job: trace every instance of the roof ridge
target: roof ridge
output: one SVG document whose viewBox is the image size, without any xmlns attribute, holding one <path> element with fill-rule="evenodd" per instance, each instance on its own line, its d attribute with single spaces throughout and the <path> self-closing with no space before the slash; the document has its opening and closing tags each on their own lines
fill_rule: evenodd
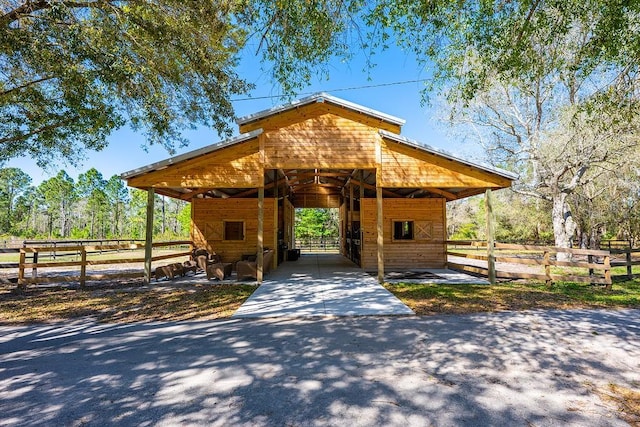
<svg viewBox="0 0 640 427">
<path fill-rule="evenodd" d="M 290 110 L 306 105 L 314 103 L 322 103 L 327 102 L 360 112 L 367 115 L 375 117 L 387 122 L 401 126 L 405 124 L 405 120 L 386 113 L 381 112 L 341 98 L 332 95 L 326 92 L 318 92 L 308 96 L 301 98 L 247 115 L 237 118 L 236 123 L 240 126 L 263 118 Z"/>
</svg>

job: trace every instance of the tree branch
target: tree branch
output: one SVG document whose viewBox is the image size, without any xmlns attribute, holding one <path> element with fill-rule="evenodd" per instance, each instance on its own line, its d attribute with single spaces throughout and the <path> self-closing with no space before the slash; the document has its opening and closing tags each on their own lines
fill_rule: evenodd
<svg viewBox="0 0 640 427">
<path fill-rule="evenodd" d="M 21 90 L 30 86 L 33 85 L 46 81 L 50 80 L 54 78 L 53 76 L 47 76 L 49 77 L 44 77 L 24 84 L 22 85 L 11 88 L 2 92 L 0 92 L 0 97 L 8 95 L 13 92 Z"/>
<path fill-rule="evenodd" d="M 76 120 L 76 117 L 72 117 L 55 123 L 50 124 L 34 130 L 28 133 L 17 136 L 0 138 L 0 144 L 8 143 L 17 141 L 26 140 L 31 137 L 44 132 L 63 126 Z"/>
<path fill-rule="evenodd" d="M 52 7 L 54 2 L 46 0 L 41 0 L 35 1 L 27 0 L 20 6 L 6 13 L 0 17 L 0 26 L 7 26 L 13 22 L 28 14 L 39 11 L 49 9 Z M 55 2 L 68 8 L 83 8 L 100 7 L 104 5 L 111 4 L 111 0 L 97 0 L 93 1 L 61 1 Z"/>
</svg>

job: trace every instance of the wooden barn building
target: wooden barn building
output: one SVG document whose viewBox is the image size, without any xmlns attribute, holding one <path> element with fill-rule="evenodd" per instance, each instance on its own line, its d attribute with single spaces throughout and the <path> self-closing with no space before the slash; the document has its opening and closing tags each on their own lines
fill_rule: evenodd
<svg viewBox="0 0 640 427">
<path fill-rule="evenodd" d="M 258 281 L 262 279 L 262 248 L 293 248 L 295 208 L 339 208 L 342 253 L 368 271 L 377 271 L 380 279 L 385 269 L 426 268 L 442 268 L 446 266 L 446 202 L 510 186 L 516 176 L 510 172 L 474 163 L 408 139 L 400 135 L 404 120 L 323 93 L 319 93 L 290 103 L 238 119 L 239 136 L 122 174 L 129 186 L 149 191 L 151 204 L 155 193 L 192 202 L 191 238 L 197 247 L 204 247 L 222 256 L 224 262 L 235 262 L 248 253 L 258 253 Z M 274 268 L 278 257 L 273 256 Z"/>
</svg>

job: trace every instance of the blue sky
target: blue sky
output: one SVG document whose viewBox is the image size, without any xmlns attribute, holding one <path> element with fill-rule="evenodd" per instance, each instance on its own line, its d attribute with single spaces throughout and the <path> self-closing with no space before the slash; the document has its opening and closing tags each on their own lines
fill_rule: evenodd
<svg viewBox="0 0 640 427">
<path fill-rule="evenodd" d="M 471 143 L 464 143 L 452 136 L 445 124 L 438 121 L 437 94 L 432 94 L 432 106 L 421 106 L 421 92 L 424 87 L 424 82 L 388 85 L 392 83 L 425 79 L 430 77 L 429 71 L 420 67 L 412 55 L 392 46 L 388 51 L 374 55 L 375 67 L 368 72 L 364 70 L 364 59 L 357 56 L 350 62 L 336 60 L 329 64 L 330 76 L 328 81 L 313 80 L 310 85 L 302 90 L 301 98 L 309 93 L 324 92 L 406 120 L 402 130 L 403 135 L 412 139 L 472 160 L 478 160 L 479 148 Z M 51 165 L 44 171 L 28 158 L 16 158 L 6 163 L 5 167 L 19 167 L 32 177 L 35 186 L 64 169 L 74 180 L 81 173 L 93 167 L 103 174 L 104 179 L 172 156 L 161 146 L 150 146 L 146 152 L 143 147 L 145 141 L 143 133 L 136 133 L 126 127 L 113 133 L 109 138 L 109 147 L 99 152 L 87 151 L 83 162 L 76 167 L 63 163 Z M 255 98 L 278 95 L 278 88 L 270 79 L 268 73 L 261 71 L 258 59 L 252 54 L 245 54 L 239 69 L 240 75 L 257 86 L 250 95 Z M 215 131 L 203 128 L 184 134 L 190 142 L 188 147 L 178 149 L 177 155 L 215 143 L 221 140 Z M 237 118 L 284 103 L 281 99 L 274 98 L 242 100 L 234 102 Z M 356 88 L 360 89 L 340 90 L 346 88 Z"/>
</svg>

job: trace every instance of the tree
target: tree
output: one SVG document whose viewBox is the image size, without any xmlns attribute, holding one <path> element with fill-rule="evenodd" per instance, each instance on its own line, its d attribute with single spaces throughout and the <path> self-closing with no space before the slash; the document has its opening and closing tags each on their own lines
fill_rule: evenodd
<svg viewBox="0 0 640 427">
<path fill-rule="evenodd" d="M 307 208 L 305 209 L 296 209 L 295 224 L 295 234 L 298 238 L 305 239 L 316 239 L 329 237 L 333 238 L 337 238 L 338 234 L 337 209 L 313 208 Z"/>
<path fill-rule="evenodd" d="M 86 212 L 89 216 L 89 238 L 103 237 L 107 234 L 105 228 L 107 217 L 107 212 L 109 207 L 108 200 L 105 190 L 107 184 L 101 173 L 94 168 L 90 168 L 87 172 L 83 173 L 78 176 L 78 182 L 76 186 L 78 195 L 84 200 Z"/>
<path fill-rule="evenodd" d="M 105 192 L 111 209 L 110 210 L 112 214 L 111 227 L 111 235 L 114 237 L 118 237 L 122 234 L 121 223 L 125 207 L 129 199 L 127 189 L 122 180 L 118 175 L 113 175 L 107 182 L 105 186 Z"/>
<path fill-rule="evenodd" d="M 140 1 L 86 0 L 8 0 L 0 3 L 0 117 L 0 161 L 27 154 L 43 165 L 56 156 L 76 161 L 84 149 L 102 149 L 109 133 L 126 123 L 146 133 L 149 144 L 160 143 L 172 151 L 176 143 L 187 143 L 180 136 L 181 130 L 198 125 L 212 127 L 222 134 L 230 134 L 229 121 L 234 116 L 230 96 L 248 91 L 250 86 L 238 77 L 235 70 L 238 54 L 247 32 L 236 24 L 233 13 L 239 2 L 233 1 L 199 2 L 176 0 Z"/>
<path fill-rule="evenodd" d="M 28 175 L 18 168 L 4 168 L 0 170 L 0 203 L 3 207 L 0 224 L 0 232 L 11 232 L 14 224 L 16 200 L 19 197 L 29 188 L 32 180 Z"/>
<path fill-rule="evenodd" d="M 77 200 L 77 197 L 74 180 L 63 170 L 55 176 L 41 183 L 38 188 L 38 192 L 41 194 L 48 218 L 48 230 L 49 236 L 53 235 L 53 229 L 55 221 L 58 220 L 59 231 L 58 235 L 63 238 L 68 236 L 71 228 L 70 218 L 73 205 Z"/>
<path fill-rule="evenodd" d="M 576 228 L 568 198 L 589 180 L 597 179 L 607 170 L 621 167 L 638 144 L 639 112 L 639 67 L 636 59 L 640 51 L 640 29 L 636 24 L 640 3 L 632 2 L 624 4 L 608 0 L 589 0 L 578 2 L 561 0 L 541 1 L 535 0 L 522 2 L 438 2 L 422 3 L 403 1 L 377 4 L 375 16 L 387 16 L 383 24 L 394 30 L 399 43 L 413 50 L 428 64 L 431 60 L 435 66 L 435 82 L 440 83 L 452 108 L 451 119 L 468 124 L 482 140 L 492 163 L 519 171 L 521 178 L 514 188 L 520 192 L 552 203 L 552 218 L 556 246 L 569 247 Z"/>
</svg>

